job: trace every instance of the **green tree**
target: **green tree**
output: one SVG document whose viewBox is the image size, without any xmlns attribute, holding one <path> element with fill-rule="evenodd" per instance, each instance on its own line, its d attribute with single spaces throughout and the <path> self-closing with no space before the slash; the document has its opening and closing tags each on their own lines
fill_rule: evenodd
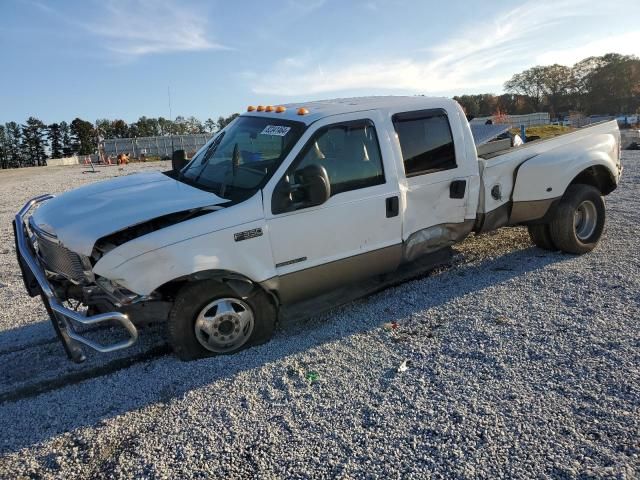
<svg viewBox="0 0 640 480">
<path fill-rule="evenodd" d="M 549 109 L 552 114 L 556 114 L 562 109 L 568 109 L 569 105 L 568 102 L 572 87 L 574 83 L 572 75 L 572 69 L 566 66 L 556 64 L 543 67 L 544 75 L 543 83 L 545 96 Z"/>
<path fill-rule="evenodd" d="M 189 130 L 188 124 L 186 120 L 183 116 L 177 116 L 173 122 L 173 134 L 176 135 L 186 135 L 188 132 L 188 128 Z"/>
<path fill-rule="evenodd" d="M 6 128 L 4 125 L 0 125 L 0 168 L 3 169 L 9 168 L 9 160 L 7 140 L 6 132 Z"/>
<path fill-rule="evenodd" d="M 51 158 L 59 158 L 63 156 L 63 142 L 61 129 L 59 123 L 54 123 L 48 126 L 48 139 L 51 151 Z"/>
<path fill-rule="evenodd" d="M 75 117 L 70 126 L 71 140 L 73 151 L 81 155 L 86 155 L 94 153 L 97 147 L 96 136 L 96 132 L 92 123 Z"/>
<path fill-rule="evenodd" d="M 216 123 L 212 118 L 208 118 L 204 123 L 204 128 L 206 133 L 214 133 L 216 130 Z"/>
<path fill-rule="evenodd" d="M 173 122 L 170 120 L 166 119 L 162 117 L 158 117 L 158 125 L 160 133 L 160 135 L 172 135 L 174 130 L 173 127 Z"/>
<path fill-rule="evenodd" d="M 463 95 L 461 96 L 454 96 L 453 99 L 457 101 L 461 105 L 468 117 L 476 117 L 480 115 L 479 103 L 476 95 Z"/>
<path fill-rule="evenodd" d="M 112 122 L 112 130 L 113 138 L 129 138 L 130 134 L 128 125 L 123 119 L 117 119 Z"/>
<path fill-rule="evenodd" d="M 149 118 L 145 116 L 141 116 L 135 124 L 137 136 L 142 137 L 157 136 L 160 134 L 160 130 L 158 120 L 154 118 Z"/>
<path fill-rule="evenodd" d="M 96 119 L 96 128 L 100 137 L 104 139 L 110 139 L 114 138 L 113 125 L 113 121 L 106 119 Z"/>
<path fill-rule="evenodd" d="M 224 128 L 239 116 L 239 113 L 235 113 L 225 118 L 221 116 L 218 119 L 217 124 L 218 130 L 222 130 Z"/>
<path fill-rule="evenodd" d="M 70 128 L 68 123 L 63 120 L 60 124 L 60 130 L 62 138 L 62 148 L 64 156 L 70 156 L 73 152 L 71 138 Z"/>
<path fill-rule="evenodd" d="M 513 75 L 511 79 L 504 83 L 504 89 L 508 92 L 525 96 L 534 111 L 540 111 L 545 95 L 545 84 L 546 72 L 544 67 L 536 66 L 517 74 Z"/>
<path fill-rule="evenodd" d="M 30 117 L 22 127 L 22 140 L 21 145 L 25 159 L 29 165 L 36 166 L 41 166 L 46 165 L 46 127 L 44 123 L 35 117 Z"/>
<path fill-rule="evenodd" d="M 6 130 L 6 138 L 7 152 L 9 168 L 18 168 L 23 166 L 23 158 L 21 146 L 22 131 L 20 125 L 15 122 L 9 122 L 5 124 Z"/>
<path fill-rule="evenodd" d="M 195 116 L 191 116 L 186 119 L 187 129 L 188 134 L 200 134 L 206 132 L 205 128 L 201 121 L 194 117 Z"/>
<path fill-rule="evenodd" d="M 633 113 L 640 107 L 640 59 L 632 55 L 623 55 L 611 53 L 595 59 L 592 63 L 592 67 L 583 78 L 587 98 L 585 103 L 590 113 L 610 114 Z"/>
</svg>

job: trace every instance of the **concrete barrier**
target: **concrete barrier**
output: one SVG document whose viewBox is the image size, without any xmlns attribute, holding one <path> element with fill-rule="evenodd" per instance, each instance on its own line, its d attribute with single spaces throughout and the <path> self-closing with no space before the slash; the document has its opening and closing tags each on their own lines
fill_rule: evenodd
<svg viewBox="0 0 640 480">
<path fill-rule="evenodd" d="M 80 164 L 78 156 L 70 156 L 72 157 L 68 157 L 53 159 L 47 159 L 47 166 L 59 166 L 76 165 Z"/>
</svg>

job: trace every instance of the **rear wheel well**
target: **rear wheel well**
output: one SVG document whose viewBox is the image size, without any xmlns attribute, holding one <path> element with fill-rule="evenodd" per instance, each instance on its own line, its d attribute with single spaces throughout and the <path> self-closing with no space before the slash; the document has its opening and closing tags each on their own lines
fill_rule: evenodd
<svg viewBox="0 0 640 480">
<path fill-rule="evenodd" d="M 571 181 L 570 185 L 579 184 L 583 184 L 590 185 L 598 189 L 602 195 L 607 195 L 613 191 L 617 186 L 614 178 L 609 169 L 601 165 L 596 165 L 587 168 L 581 172 Z"/>
</svg>

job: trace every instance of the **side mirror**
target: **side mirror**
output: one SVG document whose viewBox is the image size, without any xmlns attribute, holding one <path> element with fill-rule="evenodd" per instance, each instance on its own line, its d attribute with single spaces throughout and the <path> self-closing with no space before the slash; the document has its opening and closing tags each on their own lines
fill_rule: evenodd
<svg viewBox="0 0 640 480">
<path fill-rule="evenodd" d="M 274 214 L 320 205 L 326 202 L 331 197 L 330 183 L 326 169 L 322 166 L 317 164 L 313 164 L 305 167 L 294 172 L 293 176 L 295 184 L 291 184 L 284 178 L 275 189 L 272 201 L 272 210 Z"/>
<path fill-rule="evenodd" d="M 172 167 L 173 171 L 178 172 L 188 163 L 185 150 L 177 150 L 173 152 L 172 157 Z"/>
</svg>

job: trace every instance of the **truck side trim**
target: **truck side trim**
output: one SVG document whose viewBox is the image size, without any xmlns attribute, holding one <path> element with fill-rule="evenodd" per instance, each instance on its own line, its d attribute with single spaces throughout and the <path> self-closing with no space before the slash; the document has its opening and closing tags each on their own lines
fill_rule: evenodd
<svg viewBox="0 0 640 480">
<path fill-rule="evenodd" d="M 512 203 L 509 201 L 486 213 L 479 213 L 473 230 L 477 233 L 484 233 L 495 230 L 507 225 L 509 221 Z"/>
<path fill-rule="evenodd" d="M 509 224 L 514 225 L 529 221 L 536 220 L 544 217 L 551 206 L 558 198 L 547 199 L 530 201 L 514 202 L 511 210 L 511 214 L 509 218 Z"/>
<path fill-rule="evenodd" d="M 282 304 L 291 304 L 334 289 L 338 287 L 380 274 L 395 270 L 401 264 L 403 248 L 402 243 L 360 254 L 313 267 L 308 268 L 268 279 L 259 284 L 267 291 L 274 291 Z"/>
</svg>

